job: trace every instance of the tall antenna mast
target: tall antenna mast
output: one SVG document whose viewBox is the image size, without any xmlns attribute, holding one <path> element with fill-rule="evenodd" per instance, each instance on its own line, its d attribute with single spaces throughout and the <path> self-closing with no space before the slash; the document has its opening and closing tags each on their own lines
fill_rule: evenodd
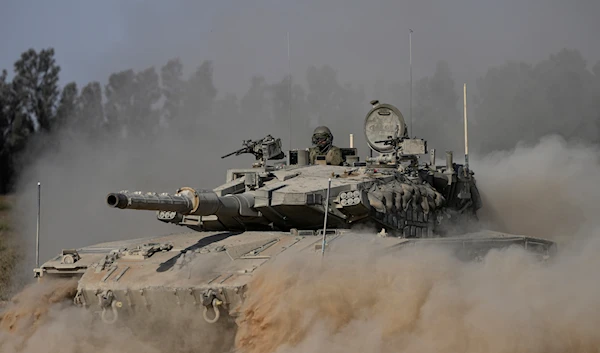
<svg viewBox="0 0 600 353">
<path fill-rule="evenodd" d="M 468 152 L 468 139 L 467 108 L 467 92 L 466 83 L 464 84 L 463 95 L 464 121 L 464 129 L 465 151 L 465 165 L 467 171 L 469 169 Z"/>
<path fill-rule="evenodd" d="M 37 198 L 37 221 L 36 242 L 36 268 L 39 268 L 39 246 L 40 224 L 41 202 L 41 184 L 39 181 L 37 184 L 37 189 L 38 193 Z"/>
<path fill-rule="evenodd" d="M 289 149 L 291 152 L 292 144 L 292 120 L 291 113 L 292 107 L 291 109 L 292 103 L 292 77 L 291 73 L 290 56 L 290 49 L 289 32 L 287 32 L 287 46 L 288 64 L 289 86 L 288 90 L 289 98 L 289 102 L 288 106 L 289 110 L 288 114 L 289 116 Z"/>
<path fill-rule="evenodd" d="M 410 111 L 409 115 L 410 119 L 409 136 L 410 137 L 412 137 L 412 127 L 413 123 L 412 116 L 412 36 L 413 30 L 409 28 L 409 54 L 410 80 Z"/>
</svg>

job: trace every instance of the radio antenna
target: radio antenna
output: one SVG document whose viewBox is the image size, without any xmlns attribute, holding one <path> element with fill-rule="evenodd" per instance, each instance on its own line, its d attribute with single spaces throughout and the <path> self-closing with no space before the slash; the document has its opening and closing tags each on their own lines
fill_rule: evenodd
<svg viewBox="0 0 600 353">
<path fill-rule="evenodd" d="M 467 104 L 467 90 L 466 83 L 464 84 L 463 93 L 463 98 L 464 120 L 464 131 L 465 153 L 465 165 L 467 171 L 469 169 L 468 150 L 468 135 Z"/>
<path fill-rule="evenodd" d="M 36 242 L 36 269 L 39 268 L 39 248 L 40 240 L 39 242 L 40 228 L 40 224 L 41 202 L 41 184 L 39 181 L 37 184 L 37 189 L 38 193 L 37 198 L 37 221 Z"/>
<path fill-rule="evenodd" d="M 412 137 L 413 128 L 412 109 L 412 85 L 413 87 L 412 80 L 413 82 L 412 75 L 412 36 L 413 30 L 409 28 L 409 56 L 410 78 L 410 91 L 409 96 L 410 96 L 409 100 L 410 100 L 409 106 L 410 104 L 410 109 L 409 113 L 410 121 L 409 136 Z"/>
<path fill-rule="evenodd" d="M 291 113 L 292 109 L 292 77 L 291 73 L 290 54 L 290 49 L 289 30 L 287 33 L 287 45 L 288 65 L 289 85 L 288 89 L 289 101 L 288 107 L 289 109 L 288 113 L 289 123 L 289 149 L 291 152 L 292 144 L 292 117 Z"/>
</svg>

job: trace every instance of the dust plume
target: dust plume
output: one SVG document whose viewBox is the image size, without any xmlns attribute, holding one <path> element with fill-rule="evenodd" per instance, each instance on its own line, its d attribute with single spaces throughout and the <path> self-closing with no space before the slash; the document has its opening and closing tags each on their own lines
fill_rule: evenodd
<svg viewBox="0 0 600 353">
<path fill-rule="evenodd" d="M 6 353 L 30 353 L 42 351 L 52 353 L 65 353 L 87 351 L 97 353 L 107 353 L 141 351 L 152 353 L 170 352 L 179 353 L 200 351 L 221 353 L 230 351 L 233 340 L 233 331 L 230 326 L 230 321 L 223 320 L 213 325 L 205 323 L 201 316 L 196 313 L 178 311 L 147 313 L 142 320 L 123 317 L 116 325 L 106 325 L 98 320 L 98 314 L 72 306 L 72 298 L 76 290 L 76 281 L 51 280 L 46 283 L 36 283 L 29 286 L 15 298 L 0 316 L 0 349 Z"/>
<path fill-rule="evenodd" d="M 559 255 L 549 263 L 541 263 L 519 248 L 490 252 L 481 263 L 462 263 L 440 249 L 382 256 L 373 254 L 362 245 L 327 255 L 323 264 L 299 258 L 281 259 L 279 265 L 263 268 L 249 285 L 248 297 L 242 310 L 236 344 L 249 352 L 421 352 L 425 351 L 476 352 L 596 352 L 600 344 L 600 334 L 597 330 L 600 320 L 596 308 L 600 307 L 600 285 L 593 279 L 600 263 L 596 254 L 600 249 L 600 225 L 596 218 L 599 195 L 595 185 L 600 175 L 597 146 L 569 143 L 558 137 L 550 136 L 531 146 L 519 145 L 512 151 L 500 152 L 476 159 L 473 165 L 484 201 L 481 223 L 500 230 L 552 239 L 559 242 Z"/>
<path fill-rule="evenodd" d="M 27 285 L 10 303 L 4 310 L 0 312 L 0 329 L 6 332 L 8 332 L 25 341 L 31 337 L 40 326 L 44 324 L 50 310 L 58 310 L 54 307 L 56 303 L 60 307 L 63 303 L 76 294 L 77 282 L 75 279 L 58 279 L 47 281 L 45 280 Z"/>
<path fill-rule="evenodd" d="M 600 220 L 597 216 L 599 210 L 600 190 L 596 185 L 600 174 L 600 148 L 596 145 L 579 142 L 566 142 L 562 137 L 552 135 L 544 137 L 535 145 L 520 144 L 512 150 L 496 152 L 475 160 L 472 164 L 483 199 L 484 205 L 480 215 L 483 221 L 504 231 L 541 237 L 563 242 L 571 238 L 576 234 L 590 234 L 600 229 Z"/>
<path fill-rule="evenodd" d="M 439 249 L 367 258 L 365 249 L 355 248 L 355 253 L 328 254 L 322 264 L 294 259 L 262 270 L 250 285 L 236 342 L 245 352 L 440 352 L 593 352 L 600 344 L 600 334 L 597 330 L 600 319 L 595 309 L 600 305 L 600 286 L 592 279 L 600 263 L 596 253 L 600 248 L 597 237 L 586 244 L 585 250 L 561 254 L 560 258 L 551 263 L 539 263 L 519 248 L 490 252 L 481 263 L 462 263 Z"/>
</svg>

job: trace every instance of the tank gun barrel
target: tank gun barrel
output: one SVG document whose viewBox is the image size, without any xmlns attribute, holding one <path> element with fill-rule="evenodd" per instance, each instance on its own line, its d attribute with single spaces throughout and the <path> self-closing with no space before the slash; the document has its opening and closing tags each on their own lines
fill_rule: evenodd
<svg viewBox="0 0 600 353">
<path fill-rule="evenodd" d="M 212 191 L 198 191 L 189 187 L 185 187 L 178 190 L 175 194 L 163 193 L 157 193 L 136 191 L 136 192 L 123 191 L 116 193 L 108 193 L 106 200 L 108 206 L 121 209 L 129 209 L 163 211 L 177 212 L 186 215 L 209 216 L 209 215 L 226 216 L 245 216 L 256 217 L 261 215 L 254 208 L 254 195 L 246 193 L 221 196 Z"/>
<path fill-rule="evenodd" d="M 193 200 L 184 194 L 177 194 L 173 195 L 166 193 L 159 194 L 155 193 L 129 192 L 123 191 L 121 192 L 108 194 L 107 199 L 107 203 L 110 207 L 122 209 L 152 210 L 161 211 L 173 211 L 183 213 L 189 213 L 193 208 Z"/>
</svg>

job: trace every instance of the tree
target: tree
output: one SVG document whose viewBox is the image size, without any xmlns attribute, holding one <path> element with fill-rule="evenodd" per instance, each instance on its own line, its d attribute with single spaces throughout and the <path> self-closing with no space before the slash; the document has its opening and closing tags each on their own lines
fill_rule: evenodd
<svg viewBox="0 0 600 353">
<path fill-rule="evenodd" d="M 308 107 L 306 101 L 306 94 L 304 89 L 301 84 L 295 83 L 290 88 L 290 80 L 291 76 L 287 75 L 280 81 L 268 87 L 271 108 L 273 119 L 274 127 L 277 132 L 285 142 L 286 146 L 300 140 L 295 138 L 296 135 L 304 136 L 308 134 L 309 126 L 309 116 Z M 303 140 L 301 146 L 305 146 L 307 141 Z M 292 136 L 288 136 L 291 131 Z M 286 140 L 291 139 L 291 141 Z"/>
<path fill-rule="evenodd" d="M 276 123 L 282 124 L 280 123 L 283 121 L 287 122 L 290 111 L 291 105 L 292 100 L 290 99 L 291 93 L 290 85 L 291 83 L 291 76 L 287 75 L 289 76 L 284 77 L 280 82 L 273 84 L 268 87 L 268 91 L 270 92 L 270 97 L 272 113 Z"/>
<path fill-rule="evenodd" d="M 175 118 L 179 116 L 184 94 L 183 67 L 180 60 L 178 58 L 168 61 L 161 69 L 162 93 L 165 98 L 165 101 L 162 108 L 162 114 L 167 122 L 172 122 Z"/>
<path fill-rule="evenodd" d="M 36 132 L 34 121 L 28 113 L 27 106 L 29 102 L 25 91 L 20 88 L 20 85 L 13 80 L 5 94 L 5 112 L 8 123 L 8 128 L 5 140 L 10 154 L 14 157 L 19 153 L 24 150 L 26 145 L 30 138 Z"/>
<path fill-rule="evenodd" d="M 577 135 L 586 139 L 595 139 L 598 135 L 593 131 L 587 128 L 590 122 L 595 119 L 596 115 L 594 104 L 596 100 L 593 96 L 594 74 L 586 69 L 587 64 L 580 52 L 576 50 L 563 49 L 559 52 L 551 55 L 548 59 L 537 64 L 534 69 L 535 77 L 543 93 L 547 108 L 544 116 L 538 115 L 532 125 L 538 128 L 538 134 L 559 134 L 566 138 Z M 540 132 L 539 125 L 545 125 Z"/>
<path fill-rule="evenodd" d="M 474 108 L 474 119 L 473 123 L 476 127 L 471 139 L 476 144 L 475 149 L 482 153 L 486 153 L 496 150 L 510 148 L 523 138 L 525 133 L 529 131 L 529 121 L 536 113 L 524 109 L 533 98 L 532 94 L 540 91 L 535 80 L 532 66 L 523 62 L 508 61 L 504 65 L 490 68 L 485 75 L 477 80 L 477 103 Z M 528 108 L 544 109 L 545 103 L 532 105 Z"/>
<path fill-rule="evenodd" d="M 11 180 L 12 168 L 10 157 L 10 150 L 8 142 L 8 137 L 10 132 L 11 122 L 9 116 L 9 104 L 10 84 L 6 82 L 7 74 L 6 70 L 3 70 L 0 76 L 0 165 L 4 166 L 0 170 L 0 193 L 5 194 L 8 190 L 8 186 Z"/>
<path fill-rule="evenodd" d="M 77 110 L 78 112 L 75 123 L 75 129 L 89 135 L 97 135 L 101 133 L 106 125 L 104 115 L 101 86 L 99 82 L 91 82 L 82 89 L 77 102 L 78 104 Z"/>
<path fill-rule="evenodd" d="M 340 93 L 341 89 L 337 79 L 337 74 L 332 67 L 326 65 L 320 68 L 312 66 L 308 68 L 306 77 L 308 85 L 307 101 L 309 108 L 309 113 L 314 126 L 326 123 L 330 124 L 335 123 L 337 113 L 340 110 L 342 98 Z"/>
<path fill-rule="evenodd" d="M 74 121 L 77 117 L 77 100 L 78 92 L 76 83 L 73 82 L 66 85 L 63 89 L 58 105 L 56 113 L 56 117 L 55 128 L 59 129 L 63 129 L 72 125 Z"/>
<path fill-rule="evenodd" d="M 342 136 L 352 133 L 356 134 L 356 130 L 352 127 L 361 122 L 364 117 L 363 114 L 367 105 L 364 87 L 354 88 L 351 84 L 347 83 L 343 85 L 339 83 L 336 71 L 331 67 L 326 65 L 320 68 L 312 66 L 308 68 L 307 75 L 308 91 L 306 99 L 310 119 L 309 126 L 311 129 L 319 125 L 328 125 L 332 131 L 336 140 L 335 136 Z"/>
<path fill-rule="evenodd" d="M 600 143 L 600 60 L 593 66 L 592 71 L 594 75 L 594 80 L 592 92 L 592 102 L 591 110 L 593 113 L 592 119 L 593 123 L 593 127 L 596 133 L 597 138 L 593 141 L 596 143 Z"/>
<path fill-rule="evenodd" d="M 2 134 L 2 140 L 0 144 L 0 161 L 3 167 L 0 176 L 2 183 L 0 187 L 3 193 L 10 191 L 17 172 L 16 162 L 30 140 L 35 131 L 34 122 L 28 113 L 26 105 L 28 101 L 25 90 L 21 89 L 14 81 L 10 83 L 6 81 L 7 74 L 4 70 L 0 78 L 0 123 Z"/>
<path fill-rule="evenodd" d="M 223 98 L 216 100 L 214 104 L 214 108 L 216 115 L 220 116 L 219 121 L 225 125 L 232 126 L 231 124 L 237 124 L 240 120 L 240 113 L 238 100 L 235 94 L 224 94 Z"/>
<path fill-rule="evenodd" d="M 241 114 L 246 120 L 259 121 L 262 123 L 267 123 L 270 121 L 269 106 L 270 104 L 268 95 L 269 89 L 264 77 L 260 76 L 253 76 L 251 79 L 251 83 L 250 87 L 241 100 L 240 106 Z"/>
<path fill-rule="evenodd" d="M 558 134 L 567 139 L 574 138 L 590 141 L 596 141 L 599 137 L 595 122 L 598 118 L 598 105 L 594 90 L 595 75 L 586 69 L 586 62 L 578 51 L 564 49 L 535 65 L 518 62 L 508 62 L 502 66 L 490 68 L 484 77 L 480 78 L 477 83 L 478 95 L 478 102 L 475 108 L 475 115 L 478 119 L 476 136 L 483 136 L 480 148 L 482 152 L 509 148 L 520 142 L 534 143 L 542 136 L 550 134 Z M 502 132 L 502 138 L 495 138 L 498 132 Z"/>
<path fill-rule="evenodd" d="M 161 91 L 158 76 L 153 66 L 138 73 L 135 77 L 135 88 L 132 97 L 132 105 L 133 111 L 128 126 L 138 134 L 146 137 L 152 135 L 158 129 L 159 121 L 159 111 L 153 107 L 157 103 L 161 96 Z"/>
<path fill-rule="evenodd" d="M 0 75 L 0 153 L 4 147 L 6 142 L 6 138 L 8 130 L 10 123 L 7 110 L 8 110 L 9 100 L 9 90 L 10 85 L 6 82 L 7 76 L 7 71 L 3 69 Z"/>
<path fill-rule="evenodd" d="M 20 59 L 14 64 L 15 72 L 15 76 L 13 80 L 14 89 L 18 96 L 25 98 L 24 109 L 24 113 L 28 115 L 27 119 L 34 121 L 38 124 L 43 131 L 50 131 L 52 122 L 55 112 L 55 107 L 59 94 L 58 83 L 60 68 L 55 62 L 54 55 L 54 49 L 50 48 L 51 49 L 41 50 L 39 54 L 32 48 L 22 54 Z"/>
<path fill-rule="evenodd" d="M 106 102 L 104 108 L 106 115 L 107 124 L 110 131 L 116 131 L 120 130 L 123 135 L 127 136 L 128 131 L 127 127 L 130 117 L 134 114 L 133 101 L 134 91 L 136 87 L 135 82 L 135 72 L 130 69 L 116 73 L 110 75 L 108 84 L 105 87 Z"/>
<path fill-rule="evenodd" d="M 433 76 L 423 78 L 417 81 L 414 88 L 415 95 L 414 100 L 413 120 L 414 126 L 411 132 L 414 135 L 421 136 L 427 138 L 432 146 L 449 150 L 453 150 L 459 147 L 462 140 L 462 123 L 461 116 L 458 110 L 457 105 L 459 97 L 455 87 L 455 83 L 448 64 L 444 61 L 438 61 Z"/>
<path fill-rule="evenodd" d="M 213 70 L 212 61 L 204 61 L 191 76 L 186 83 L 186 88 L 184 104 L 185 116 L 188 122 L 197 127 L 199 123 L 203 126 L 202 122 L 208 121 L 213 112 L 213 106 L 217 93 L 216 87 L 213 82 Z"/>
</svg>

